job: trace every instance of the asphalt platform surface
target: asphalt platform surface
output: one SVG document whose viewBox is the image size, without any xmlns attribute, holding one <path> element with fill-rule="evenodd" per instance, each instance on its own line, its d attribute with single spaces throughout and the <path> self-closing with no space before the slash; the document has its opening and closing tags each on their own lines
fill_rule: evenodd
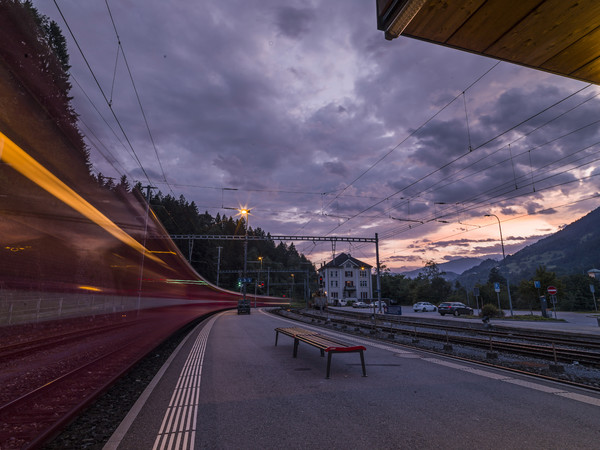
<svg viewBox="0 0 600 450">
<path fill-rule="evenodd" d="M 292 357 L 293 340 L 281 334 L 276 347 L 274 328 L 298 325 L 292 321 L 255 309 L 251 315 L 238 315 L 233 310 L 207 319 L 189 337 L 163 368 L 107 444 L 106 449 L 196 448 L 217 449 L 404 449 L 513 449 L 517 448 L 538 449 L 597 449 L 600 441 L 600 394 L 450 359 L 378 341 L 317 329 L 324 334 L 340 335 L 347 343 L 366 346 L 367 377 L 362 376 L 359 354 L 334 354 L 331 379 L 325 379 L 326 360 L 316 348 L 300 343 L 297 359 Z"/>
</svg>

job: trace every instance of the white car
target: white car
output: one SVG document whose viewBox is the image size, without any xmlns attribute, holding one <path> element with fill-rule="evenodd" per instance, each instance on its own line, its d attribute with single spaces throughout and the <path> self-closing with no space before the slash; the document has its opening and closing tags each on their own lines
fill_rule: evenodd
<svg viewBox="0 0 600 450">
<path fill-rule="evenodd" d="M 413 305 L 413 311 L 416 312 L 420 312 L 437 311 L 437 307 L 436 306 L 429 302 L 418 302 Z"/>
<path fill-rule="evenodd" d="M 367 308 L 369 305 L 361 301 L 357 301 L 353 303 L 352 307 L 355 308 Z"/>
</svg>

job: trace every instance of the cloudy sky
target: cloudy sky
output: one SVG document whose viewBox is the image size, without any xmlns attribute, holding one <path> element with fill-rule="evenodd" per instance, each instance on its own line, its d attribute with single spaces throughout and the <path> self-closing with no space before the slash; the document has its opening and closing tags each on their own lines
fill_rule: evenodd
<svg viewBox="0 0 600 450">
<path fill-rule="evenodd" d="M 381 262 L 396 271 L 421 267 L 428 259 L 440 263 L 462 257 L 501 257 L 498 222 L 490 213 L 500 218 L 507 255 L 575 220 L 598 206 L 600 141 L 597 87 L 560 77 L 402 37 L 388 42 L 376 27 L 375 0 L 225 0 L 215 1 L 113 0 L 106 3 L 102 1 L 56 0 L 60 11 L 53 0 L 34 0 L 35 7 L 61 25 L 68 42 L 72 68 L 74 103 L 92 151 L 94 169 L 108 176 L 127 175 L 129 179 L 156 186 L 165 194 L 182 195 L 208 213 L 235 214 L 230 208 L 245 205 L 251 208 L 250 225 L 275 234 L 372 237 L 379 233 Z M 298 243 L 296 247 L 317 264 L 331 257 L 331 244 Z M 337 244 L 337 249 L 374 264 L 373 245 Z M 82 56 L 65 25 L 65 19 L 82 51 Z M 107 105 L 111 104 L 119 125 Z"/>
</svg>

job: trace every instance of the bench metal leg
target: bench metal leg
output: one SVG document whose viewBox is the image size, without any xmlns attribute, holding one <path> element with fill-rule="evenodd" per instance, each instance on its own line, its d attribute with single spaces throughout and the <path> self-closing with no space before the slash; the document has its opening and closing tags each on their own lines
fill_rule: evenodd
<svg viewBox="0 0 600 450">
<path fill-rule="evenodd" d="M 326 374 L 326 379 L 329 379 L 330 377 L 330 370 L 332 355 L 333 352 L 329 351 L 331 352 L 328 352 L 328 356 Z"/>
<path fill-rule="evenodd" d="M 297 353 L 299 344 L 299 340 L 296 338 L 294 338 L 293 356 L 295 358 L 297 357 Z"/>
<path fill-rule="evenodd" d="M 366 368 L 364 358 L 363 350 L 360 350 L 360 354 L 361 362 L 362 365 L 363 377 L 365 377 L 367 376 L 366 372 Z"/>
<path fill-rule="evenodd" d="M 279 333 L 276 329 L 276 333 L 275 346 L 277 346 L 278 340 L 278 335 Z"/>
<path fill-rule="evenodd" d="M 322 349 L 320 349 L 321 355 L 321 357 L 324 357 L 324 350 Z"/>
</svg>

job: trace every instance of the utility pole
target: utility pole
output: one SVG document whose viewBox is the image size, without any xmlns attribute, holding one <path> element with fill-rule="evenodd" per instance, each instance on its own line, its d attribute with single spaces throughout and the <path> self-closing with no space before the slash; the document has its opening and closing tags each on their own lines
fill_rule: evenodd
<svg viewBox="0 0 600 450">
<path fill-rule="evenodd" d="M 218 251 L 218 255 L 217 270 L 217 277 L 216 282 L 217 288 L 219 285 L 220 265 L 221 255 L 221 249 L 224 247 L 219 246 L 217 247 Z"/>
<path fill-rule="evenodd" d="M 149 204 L 150 203 L 150 199 L 151 189 L 156 189 L 156 187 L 149 185 L 145 186 L 142 186 L 143 189 L 146 189 L 146 200 Z"/>
</svg>

